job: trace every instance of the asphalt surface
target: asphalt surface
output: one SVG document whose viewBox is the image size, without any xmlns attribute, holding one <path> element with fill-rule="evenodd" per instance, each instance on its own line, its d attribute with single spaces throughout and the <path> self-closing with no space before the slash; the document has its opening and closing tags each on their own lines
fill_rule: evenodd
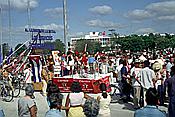
<svg viewBox="0 0 175 117">
<path fill-rule="evenodd" d="M 111 103 L 110 107 L 111 113 L 111 117 L 133 117 L 134 115 L 134 111 L 132 103 Z M 18 117 L 17 110 L 18 112 L 17 107 L 17 102 L 19 98 L 18 96 L 18 98 L 14 98 L 12 102 L 5 102 L 1 100 L 3 99 L 0 99 L 0 107 L 2 107 L 5 113 L 5 116 L 8 117 Z M 44 117 L 45 113 L 49 110 L 49 108 L 47 104 L 46 97 L 43 97 L 39 92 L 35 92 L 35 99 L 37 104 L 38 112 L 38 117 Z M 160 109 L 166 111 L 167 113 L 167 107 L 159 107 Z M 65 103 L 65 98 L 66 100 L 67 93 L 64 93 L 64 97 L 63 104 Z M 96 98 L 98 94 L 88 94 L 91 96 Z M 21 97 L 24 96 L 24 91 L 22 91 L 22 93 L 20 95 Z M 65 115 L 64 111 L 62 111 L 63 116 Z"/>
</svg>

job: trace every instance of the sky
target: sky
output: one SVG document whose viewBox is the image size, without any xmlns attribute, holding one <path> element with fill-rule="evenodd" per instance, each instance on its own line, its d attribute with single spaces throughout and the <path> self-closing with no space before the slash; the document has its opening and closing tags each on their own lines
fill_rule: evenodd
<svg viewBox="0 0 175 117">
<path fill-rule="evenodd" d="M 106 31 L 109 35 L 110 29 L 114 29 L 116 33 L 118 33 L 121 35 L 140 34 L 151 33 L 175 33 L 175 0 L 67 0 L 67 11 L 68 33 L 68 42 L 70 39 L 70 37 L 75 37 L 86 34 L 93 31 L 101 32 Z M 0 5 L 2 9 L 0 15 L 2 23 L 2 31 L 3 43 L 8 42 L 10 46 L 15 47 L 19 43 L 23 43 L 29 39 L 28 33 L 24 32 L 24 28 L 28 26 L 29 22 L 28 23 L 27 4 L 27 0 L 10 0 L 10 10 L 11 18 L 10 16 L 11 28 L 11 39 L 9 33 L 9 13 L 8 0 L 0 0 Z M 31 24 L 33 28 L 37 28 L 50 29 L 55 30 L 57 33 L 53 35 L 55 39 L 59 39 L 63 40 L 63 32 L 64 28 L 63 23 L 63 0 L 30 0 L 31 16 Z"/>
</svg>

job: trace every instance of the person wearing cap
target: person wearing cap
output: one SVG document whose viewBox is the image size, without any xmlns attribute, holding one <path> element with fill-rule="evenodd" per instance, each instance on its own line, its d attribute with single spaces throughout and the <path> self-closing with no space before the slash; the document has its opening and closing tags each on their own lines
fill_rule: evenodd
<svg viewBox="0 0 175 117">
<path fill-rule="evenodd" d="M 135 117 L 166 117 L 166 113 L 165 113 L 158 109 L 157 104 L 158 106 L 158 93 L 156 89 L 154 88 L 149 88 L 146 93 L 146 99 L 147 105 L 144 107 L 135 111 L 134 116 Z"/>
<path fill-rule="evenodd" d="M 156 60 L 152 66 L 153 69 L 156 75 L 155 86 L 158 91 L 159 97 L 160 105 L 164 105 L 164 82 L 165 78 L 164 80 L 162 73 L 161 75 L 162 67 L 161 63 L 160 63 L 157 61 Z"/>
<path fill-rule="evenodd" d="M 18 100 L 18 116 L 21 117 L 37 117 L 37 108 L 34 98 L 33 100 L 34 96 L 34 89 L 32 85 L 27 85 L 25 89 L 25 93 L 26 95 Z"/>
</svg>

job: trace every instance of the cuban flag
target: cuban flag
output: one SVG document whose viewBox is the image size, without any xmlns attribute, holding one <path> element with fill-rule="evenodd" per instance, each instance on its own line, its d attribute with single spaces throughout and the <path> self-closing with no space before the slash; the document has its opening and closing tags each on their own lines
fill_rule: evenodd
<svg viewBox="0 0 175 117">
<path fill-rule="evenodd" d="M 40 59 L 40 55 L 30 55 L 29 58 L 30 62 L 32 66 L 32 71 L 33 77 L 35 84 L 37 82 L 41 82 L 41 75 L 42 67 L 42 63 Z"/>
</svg>

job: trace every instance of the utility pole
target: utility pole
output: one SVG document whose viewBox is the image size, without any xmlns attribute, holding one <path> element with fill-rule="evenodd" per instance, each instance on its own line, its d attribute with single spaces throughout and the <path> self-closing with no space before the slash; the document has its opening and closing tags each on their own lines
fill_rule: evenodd
<svg viewBox="0 0 175 117">
<path fill-rule="evenodd" d="M 31 27 L 31 13 L 30 4 L 30 0 L 27 0 L 27 8 L 28 22 L 28 29 L 32 28 Z M 30 32 L 28 36 L 29 39 L 26 40 L 30 40 L 32 36 L 32 34 Z"/>
<path fill-rule="evenodd" d="M 2 4 L 0 7 L 0 54 L 1 58 L 0 59 L 1 59 L 0 62 L 3 62 L 1 60 L 3 60 L 3 48 L 2 45 L 3 47 L 2 43 L 3 33 L 3 28 L 2 30 L 3 26 L 2 19 L 3 21 L 2 15 L 3 17 L 2 12 Z"/>
<path fill-rule="evenodd" d="M 31 13 L 30 4 L 30 0 L 28 0 L 27 3 L 27 8 L 28 20 L 28 28 L 31 28 Z"/>
<path fill-rule="evenodd" d="M 68 50 L 67 45 L 67 1 L 65 0 L 63 0 L 63 15 L 64 29 L 64 40 L 65 48 L 65 52 L 67 52 L 67 48 Z"/>
<path fill-rule="evenodd" d="M 10 0 L 8 0 L 8 5 L 9 11 L 8 9 L 9 21 L 9 40 L 12 45 L 12 41 L 11 30 L 11 25 L 12 27 L 11 20 L 11 4 Z"/>
</svg>

